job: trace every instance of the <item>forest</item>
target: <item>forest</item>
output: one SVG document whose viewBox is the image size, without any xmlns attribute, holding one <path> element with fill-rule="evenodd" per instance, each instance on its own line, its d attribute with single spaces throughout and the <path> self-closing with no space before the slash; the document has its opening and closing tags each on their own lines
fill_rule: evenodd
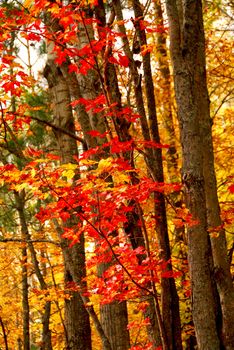
<svg viewBox="0 0 234 350">
<path fill-rule="evenodd" d="M 234 63 L 233 46 L 234 24 L 234 0 L 0 0 L 0 305 L 0 350 L 234 350 L 233 228 L 234 170 L 232 164 L 233 155 L 234 125 Z"/>
</svg>

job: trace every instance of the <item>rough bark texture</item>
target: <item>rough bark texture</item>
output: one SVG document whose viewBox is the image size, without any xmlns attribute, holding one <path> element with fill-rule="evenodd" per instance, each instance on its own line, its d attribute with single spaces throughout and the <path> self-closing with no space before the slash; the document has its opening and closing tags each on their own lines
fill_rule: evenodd
<svg viewBox="0 0 234 350">
<path fill-rule="evenodd" d="M 177 350 L 182 349 L 181 334 L 179 307 L 179 302 L 174 279 L 162 278 L 162 315 L 167 337 L 168 348 Z M 156 102 L 154 94 L 154 86 L 152 76 L 150 57 L 150 52 L 142 56 L 143 63 L 144 79 L 144 83 L 146 91 L 146 97 L 147 101 L 150 139 L 156 143 L 160 143 L 160 141 L 156 110 Z M 164 198 L 161 193 L 155 192 L 155 214 L 157 218 L 156 230 L 161 251 L 161 256 L 164 261 L 169 261 L 171 257 L 170 246 L 168 234 L 166 211 Z M 149 155 L 148 164 L 155 181 L 160 182 L 164 182 L 162 158 L 162 152 L 160 148 L 157 148 Z M 144 18 L 141 3 L 137 0 L 133 0 L 133 6 L 135 17 L 135 26 L 139 40 L 141 46 L 147 45 L 145 30 L 140 29 L 139 21 Z M 168 264 L 168 269 L 172 270 L 171 264 Z"/>
<path fill-rule="evenodd" d="M 113 349 L 123 350 L 130 347 L 130 342 L 129 331 L 127 330 L 128 320 L 127 304 L 126 301 L 121 302 L 113 302 L 107 305 L 100 306 L 101 322 L 106 333 L 109 339 Z M 119 91 L 116 85 L 116 74 L 113 66 L 108 64 L 109 67 L 105 70 L 108 78 L 108 82 L 105 83 L 108 84 L 108 88 L 110 99 L 111 104 L 114 100 L 116 102 L 120 99 L 116 95 L 118 95 Z M 118 123 L 118 119 L 114 121 L 116 128 L 119 132 L 118 134 L 121 140 L 124 141 L 125 134 L 124 133 L 124 127 L 122 130 Z M 109 264 L 101 264 L 99 267 L 99 274 L 102 275 L 106 269 L 111 265 Z M 112 235 L 117 235 L 114 231 Z M 112 82 L 112 88 L 109 84 Z M 111 82 L 109 80 L 111 78 Z"/>
<path fill-rule="evenodd" d="M 80 296 L 76 291 L 76 293 L 69 291 L 70 299 L 66 299 L 65 302 L 64 317 L 66 329 L 67 334 L 68 338 L 67 350 L 75 350 L 79 349 L 80 350 L 84 350 L 91 349 L 91 344 L 90 340 L 91 334 L 88 324 L 88 318 L 86 310 L 85 310 L 83 302 Z M 65 273 L 65 282 L 69 287 L 69 283 L 73 283 L 73 280 L 68 270 L 66 268 Z M 85 313 L 85 320 L 83 317 Z"/>
<path fill-rule="evenodd" d="M 45 75 L 49 74 L 51 79 L 49 82 L 50 87 L 52 88 L 58 76 L 60 76 L 60 81 L 62 85 L 52 90 L 54 101 L 58 101 L 57 106 L 58 111 L 63 114 L 63 121 L 61 126 L 60 123 L 62 121 L 57 118 L 57 126 L 67 129 L 72 126 L 68 123 L 68 113 L 71 117 L 71 111 L 67 112 L 70 108 L 69 104 L 71 100 L 86 96 L 87 99 L 87 93 L 91 93 L 92 97 L 95 97 L 89 88 L 91 83 L 93 89 L 94 87 L 92 79 L 85 82 L 81 81 L 84 91 L 82 91 L 79 82 L 79 77 L 74 73 L 69 73 L 68 71 L 69 61 L 62 64 L 59 70 L 55 65 L 52 60 L 45 70 Z M 77 113 L 78 121 L 81 127 L 87 147 L 88 148 L 97 146 L 99 140 L 89 135 L 89 131 L 94 127 L 96 131 L 99 127 L 99 132 L 103 132 L 103 123 L 93 115 L 86 112 L 84 107 L 79 103 L 75 109 Z M 77 284 L 80 279 L 80 275 L 81 270 L 78 265 L 74 265 L 75 257 L 76 253 L 74 251 L 75 247 L 69 248 L 65 241 L 63 244 L 63 251 L 65 263 L 69 268 L 67 270 Z M 111 345 L 95 312 L 92 306 L 86 306 L 86 309 L 91 317 L 102 341 L 103 349 L 108 350 L 113 350 Z M 57 22 L 53 22 L 51 25 L 52 30 L 56 31 L 60 29 Z M 84 304 L 86 304 L 90 301 L 81 292 L 80 295 Z M 72 162 L 73 160 L 68 160 L 65 154 L 62 156 L 63 162 Z M 62 96 L 61 92 L 66 90 L 65 100 L 69 97 L 70 101 L 64 101 L 64 95 Z M 65 136 L 61 134 L 59 145 L 63 145 L 62 138 Z M 59 104 L 59 100 L 63 101 L 63 109 Z M 84 27 L 82 34 L 88 34 L 85 29 Z M 59 114 L 56 111 L 56 106 L 55 108 L 55 114 L 58 118 Z M 86 337 L 89 337 L 89 332 L 85 331 Z M 72 141 L 67 138 L 65 143 L 68 143 Z M 59 147 L 64 153 L 64 148 Z M 61 228 L 57 227 L 58 231 L 61 231 Z M 82 43 L 85 38 L 81 38 Z M 72 129 L 74 133 L 74 123 Z M 89 346 L 89 341 L 87 341 L 87 346 Z M 52 65 L 52 77 L 51 74 L 51 67 Z M 69 325 L 73 325 L 71 321 Z M 88 39 L 88 37 L 86 37 L 86 42 Z M 104 142 L 102 139 L 100 143 Z M 73 146 L 70 150 L 74 149 Z M 80 246 L 83 244 L 82 241 Z M 59 94 L 57 93 L 61 90 Z"/>
<path fill-rule="evenodd" d="M 215 226 L 220 224 L 217 196 L 212 144 L 211 127 L 209 115 L 209 102 L 206 83 L 205 66 L 204 33 L 202 19 L 202 6 L 201 1 L 187 0 L 183 1 L 183 28 L 180 27 L 181 19 L 178 15 L 178 9 L 174 0 L 167 0 L 166 4 L 170 27 L 171 56 L 173 65 L 176 97 L 177 101 L 183 152 L 183 166 L 182 173 L 187 206 L 197 223 L 188 228 L 188 243 L 190 272 L 192 285 L 193 317 L 199 349 L 219 349 L 222 343 L 226 344 L 227 349 L 233 348 L 233 327 L 230 328 L 230 319 L 234 314 L 232 310 L 227 311 L 227 299 L 229 303 L 229 307 L 233 310 L 233 295 L 231 290 L 224 235 L 220 234 L 219 241 L 212 241 L 212 251 L 207 230 L 209 225 Z M 219 339 L 216 321 L 216 311 L 211 265 L 212 259 L 221 272 L 218 288 L 223 313 L 224 339 Z"/>
<path fill-rule="evenodd" d="M 138 72 L 136 63 L 134 60 L 126 34 L 126 30 L 123 24 L 119 24 L 119 29 L 123 36 L 122 38 L 124 46 L 123 47 L 126 55 L 129 59 L 130 63 L 130 70 L 134 85 L 134 90 L 137 108 L 138 112 L 141 116 L 140 120 L 142 132 L 144 140 L 148 141 L 152 140 L 160 144 L 156 112 L 156 107 L 150 62 L 150 54 L 143 55 L 144 84 L 145 83 L 148 110 L 149 124 L 148 123 L 143 99 L 142 82 L 142 77 Z M 162 301 L 163 327 L 165 330 L 161 329 L 161 335 L 164 334 L 164 347 L 169 346 L 170 349 L 181 349 L 181 337 L 178 296 L 175 286 L 174 278 L 170 279 L 162 279 Z M 170 258 L 170 249 L 167 228 L 165 205 L 163 196 L 159 193 L 155 193 L 155 214 L 157 217 L 157 225 L 156 229 L 160 248 L 162 252 L 162 259 L 168 261 Z M 145 148 L 146 157 L 145 160 L 151 175 L 155 181 L 163 182 L 162 158 L 161 149 L 155 151 Z M 135 0 L 133 6 L 135 17 L 134 23 L 139 41 L 140 46 L 147 44 L 144 30 L 140 30 L 139 21 L 143 19 L 143 13 L 141 4 Z M 122 21 L 123 17 L 120 2 L 115 0 L 113 4 L 118 21 Z M 154 343 L 157 344 L 158 340 L 156 337 Z M 173 268 L 168 263 L 168 269 Z"/>
<path fill-rule="evenodd" d="M 79 293 L 75 292 L 71 292 L 71 299 L 65 303 L 66 311 L 65 313 L 66 319 L 65 319 L 67 335 L 67 349 L 72 350 L 91 350 L 91 332 L 88 314 L 86 310 L 82 299 Z M 54 123 L 58 126 L 68 130 L 74 133 L 74 122 L 72 112 L 70 105 L 71 100 L 67 83 L 60 69 L 55 64 L 53 61 L 49 61 L 44 71 L 45 77 L 47 78 L 52 97 L 54 108 Z M 65 268 L 65 282 L 73 282 L 81 288 L 81 292 L 84 287 L 82 280 L 85 276 L 85 263 L 84 240 L 81 236 L 80 243 L 69 248 L 69 243 L 62 239 L 62 244 Z M 74 155 L 78 155 L 76 141 L 67 135 L 60 132 L 56 132 L 56 137 L 58 146 L 58 150 L 62 163 L 70 163 L 74 162 Z M 77 223 L 76 218 L 73 217 L 65 224 L 72 227 Z"/>
<path fill-rule="evenodd" d="M 112 349 L 121 350 L 128 349 L 130 346 L 130 342 L 129 333 L 126 326 L 128 322 L 127 308 L 125 307 L 125 303 L 121 302 L 121 303 L 117 302 L 113 302 L 107 305 L 101 305 L 100 309 L 101 315 L 101 321 L 104 330 L 111 343 Z"/>
<path fill-rule="evenodd" d="M 203 172 L 205 183 L 206 202 L 207 212 L 208 227 L 210 234 L 213 259 L 213 274 L 217 287 L 221 305 L 222 315 L 222 335 L 225 348 L 229 350 L 233 349 L 234 345 L 234 331 L 233 327 L 234 321 L 234 291 L 228 258 L 227 254 L 227 250 L 225 232 L 222 226 L 222 221 L 220 215 L 220 210 L 217 193 L 217 186 L 214 165 L 214 156 L 212 140 L 212 122 L 210 116 L 210 111 L 209 107 L 210 103 L 207 87 L 206 78 L 205 43 L 201 4 L 196 7 L 192 7 L 188 4 L 185 9 L 185 17 L 188 12 L 187 21 L 191 27 L 187 25 L 186 36 L 184 33 L 184 49 L 186 50 L 189 42 L 190 42 L 195 30 L 194 25 L 196 24 L 190 20 L 196 18 L 197 30 L 197 55 L 191 58 L 191 62 L 193 58 L 195 92 L 195 97 L 197 105 L 198 114 L 200 125 L 200 130 L 203 147 Z M 212 235 L 212 230 L 217 230 L 218 227 L 218 235 Z"/>
</svg>

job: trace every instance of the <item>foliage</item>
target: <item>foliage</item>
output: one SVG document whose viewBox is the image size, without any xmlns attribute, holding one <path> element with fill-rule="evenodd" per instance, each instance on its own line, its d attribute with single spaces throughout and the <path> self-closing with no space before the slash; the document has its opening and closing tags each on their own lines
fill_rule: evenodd
<svg viewBox="0 0 234 350">
<path fill-rule="evenodd" d="M 167 32 L 167 28 L 154 25 L 154 4 L 144 8 L 145 19 L 129 19 L 128 12 L 124 12 L 126 19 L 102 26 L 98 18 L 89 14 L 97 10 L 99 1 L 79 2 L 73 1 L 26 0 L 22 1 L 4 1 L 0 8 L 0 48 L 1 52 L 0 73 L 0 116 L 1 120 L 0 193 L 0 259 L 2 288 L 0 295 L 0 315 L 5 327 L 9 349 L 16 349 L 23 340 L 21 268 L 26 265 L 29 288 L 31 346 L 41 346 L 42 316 L 46 302 L 52 302 L 50 321 L 53 349 L 64 349 L 64 300 L 69 300 L 74 291 L 84 294 L 89 300 L 86 306 L 94 305 L 97 313 L 98 306 L 127 300 L 132 350 L 154 349 L 147 335 L 148 318 L 143 317 L 148 302 L 143 299 L 152 295 L 160 304 L 162 279 L 175 279 L 180 301 L 184 349 L 189 336 L 194 335 L 191 313 L 190 297 L 191 293 L 188 273 L 186 228 L 198 224 L 182 202 L 182 186 L 178 179 L 166 182 L 156 181 L 150 167 L 150 155 L 162 151 L 164 168 L 170 161 L 169 152 L 172 142 L 178 144 L 178 140 L 170 140 L 164 128 L 160 127 L 161 142 L 156 142 L 151 136 L 147 140 L 141 127 L 143 118 L 136 106 L 132 73 L 133 58 L 127 55 L 121 41 L 126 35 L 119 29 L 125 23 L 129 42 L 133 44 L 136 37 L 136 22 L 140 22 L 140 29 L 145 30 L 149 44 L 142 47 L 139 61 L 151 55 L 154 82 L 160 84 L 154 88 L 158 94 L 157 104 L 159 125 L 164 125 L 163 115 L 165 110 L 163 78 L 158 76 L 159 56 L 153 49 L 157 36 Z M 208 80 L 213 118 L 213 136 L 219 193 L 224 227 L 230 232 L 233 224 L 233 213 L 231 207 L 233 192 L 231 167 L 232 151 L 231 146 L 233 109 L 229 101 L 234 98 L 231 83 L 233 75 L 230 35 L 218 35 L 211 27 L 216 9 L 207 7 L 206 14 Z M 40 71 L 36 80 L 25 67 L 19 50 L 15 50 L 17 40 L 28 44 L 29 56 L 38 54 L 34 48 L 40 41 L 47 49 L 48 60 L 55 59 L 56 66 L 61 72 L 67 64 L 70 74 L 89 80 L 92 74 L 97 74 L 99 81 L 95 96 L 70 97 L 70 104 L 75 122 L 75 132 L 58 125 L 54 113 L 54 100 Z M 85 288 L 75 283 L 65 284 L 63 274 L 63 247 L 61 242 L 66 241 L 71 248 L 81 242 L 83 234 L 85 238 L 87 276 L 83 276 L 87 284 Z M 160 218 L 155 211 L 156 194 L 163 195 L 166 205 L 172 258 L 168 261 L 163 260 L 157 235 Z M 63 162 L 57 143 L 59 132 L 76 140 L 78 153 L 71 162 Z M 122 96 L 121 107 L 117 96 L 114 101 L 105 73 L 109 66 L 115 67 Z M 79 114 L 84 111 L 90 116 L 99 118 L 105 126 L 105 131 L 92 126 L 92 130 L 83 130 Z M 22 260 L 21 250 L 24 246 L 29 248 L 32 242 L 46 287 L 42 288 L 36 273 L 35 262 L 29 253 L 27 261 Z M 24 196 L 23 209 L 28 228 L 29 236 L 22 235 L 22 224 L 19 219 L 19 207 L 15 198 L 16 194 Z M 134 231 L 127 229 L 131 215 L 137 217 L 135 229 L 142 231 L 144 244 L 134 245 Z M 87 44 L 81 45 L 79 35 L 82 25 L 85 29 L 88 40 Z M 97 267 L 103 264 L 108 266 L 102 275 L 97 274 Z M 94 342 L 101 349 L 100 339 L 93 328 Z M 176 118 L 175 103 L 172 98 L 172 119 Z M 0 329 L 0 347 L 4 346 L 3 329 Z M 230 235 L 228 238 L 228 247 L 231 255 L 233 248 Z M 93 38 L 89 37 L 90 26 L 95 29 Z M 175 135 L 178 135 L 178 126 L 174 123 Z M 219 12 L 220 21 L 224 21 L 224 14 Z M 51 22 L 57 26 L 56 31 L 52 31 Z M 58 225 L 62 231 L 62 236 L 58 237 Z M 141 82 L 141 68 L 137 68 Z M 167 167 L 167 179 L 171 178 Z M 143 98 L 147 93 L 143 87 Z M 69 224 L 75 218 L 75 225 Z M 173 171 L 178 175 L 178 168 Z M 120 132 L 127 129 L 125 134 Z"/>
</svg>

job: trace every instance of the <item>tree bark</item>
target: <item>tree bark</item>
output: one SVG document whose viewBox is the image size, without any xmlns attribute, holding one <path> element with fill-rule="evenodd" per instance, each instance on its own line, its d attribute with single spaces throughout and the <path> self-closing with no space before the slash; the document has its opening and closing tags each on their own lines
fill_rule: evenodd
<svg viewBox="0 0 234 350">
<path fill-rule="evenodd" d="M 127 303 L 126 301 L 118 302 L 115 301 L 105 305 L 100 305 L 100 320 L 104 331 L 111 344 L 112 349 L 123 350 L 130 348 L 130 341 L 129 332 L 127 328 L 128 322 L 128 316 Z M 98 76 L 97 72 L 93 71 L 88 72 L 87 76 L 83 76 L 79 75 L 77 78 L 81 89 L 81 93 L 84 98 L 96 98 L 101 92 L 105 93 L 107 98 L 110 97 L 109 103 L 115 102 L 119 102 L 120 94 L 116 83 L 117 81 L 115 71 L 108 63 L 106 73 L 107 80 L 111 77 L 113 85 L 110 89 L 104 90 L 104 85 L 101 86 L 100 76 Z M 79 36 L 81 45 L 80 48 L 84 45 L 88 45 L 92 48 L 91 42 L 94 36 L 93 27 L 84 24 L 80 26 Z M 89 114 L 90 123 L 93 129 L 103 133 L 110 130 L 107 125 L 106 125 L 102 116 L 91 111 Z M 100 23 L 100 28 L 106 24 L 105 9 L 102 1 L 99 1 L 99 12 L 96 14 Z M 112 263 L 107 264 L 103 263 L 98 266 L 98 275 L 101 276 Z M 103 142 L 107 141 L 106 138 L 101 139 L 97 138 L 97 143 L 100 147 Z M 114 90 L 119 96 L 110 96 Z M 95 67 L 99 70 L 99 74 L 101 74 L 100 68 L 98 66 L 98 62 L 96 62 L 97 66 Z M 114 124 L 118 129 L 118 126 L 113 119 Z M 113 232 L 113 237 L 117 233 Z M 109 69 L 113 69 L 110 73 Z"/>
<path fill-rule="evenodd" d="M 129 67 L 134 84 L 134 90 L 137 108 L 138 112 L 141 116 L 140 120 L 143 138 L 146 142 L 152 140 L 157 143 L 160 143 L 157 121 L 156 110 L 156 104 L 154 94 L 154 88 L 152 78 L 150 59 L 150 53 L 143 56 L 144 83 L 145 83 L 148 112 L 149 126 L 146 114 L 143 98 L 141 75 L 139 75 L 126 34 L 126 30 L 122 22 L 118 28 L 122 34 L 123 46 L 126 55 L 129 59 L 130 63 Z M 162 307 L 163 323 L 165 327 L 165 335 L 167 338 L 166 342 L 170 349 L 181 349 L 181 335 L 179 309 L 179 302 L 174 280 L 173 278 L 170 279 L 162 278 Z M 166 261 L 170 261 L 170 248 L 167 227 L 166 210 L 163 195 L 155 192 L 155 213 L 157 220 L 156 230 L 162 259 Z M 145 159 L 147 166 L 154 181 L 164 182 L 162 163 L 162 156 L 160 148 L 155 151 L 146 147 L 145 151 L 146 155 Z M 141 4 L 137 0 L 133 0 L 133 6 L 135 17 L 134 24 L 136 29 L 137 37 L 141 46 L 147 44 L 146 39 L 145 31 L 140 29 L 139 21 L 143 19 L 143 13 Z M 119 1 L 115 0 L 113 3 L 117 19 L 121 22 L 123 18 L 121 6 Z M 170 271 L 172 268 L 170 262 L 167 267 Z"/>
<path fill-rule="evenodd" d="M 182 349 L 181 332 L 179 309 L 179 301 L 176 289 L 174 278 L 162 278 L 162 314 L 168 340 L 168 345 L 169 349 Z M 150 139 L 156 143 L 160 143 L 157 117 L 156 110 L 156 102 L 154 92 L 154 86 L 152 76 L 150 57 L 150 53 L 146 53 L 142 58 L 143 62 L 144 82 L 146 92 L 150 137 Z M 170 247 L 167 224 L 166 210 L 164 198 L 162 194 L 158 192 L 155 192 L 155 214 L 157 218 L 156 230 L 161 251 L 161 256 L 164 261 L 170 261 L 171 257 Z M 148 163 L 152 174 L 155 181 L 163 183 L 164 179 L 162 157 L 162 152 L 160 148 L 156 148 L 149 156 Z M 140 28 L 140 20 L 144 20 L 144 16 L 142 6 L 138 0 L 133 0 L 133 6 L 135 17 L 135 26 L 140 45 L 142 47 L 147 44 L 147 42 L 145 30 Z M 172 264 L 168 263 L 167 269 L 172 271 Z"/>
<path fill-rule="evenodd" d="M 192 288 L 193 317 L 197 339 L 199 349 L 220 349 L 221 344 L 216 326 L 215 303 L 210 266 L 212 259 L 212 255 L 209 237 L 207 232 L 206 189 L 206 179 L 204 175 L 204 160 L 203 135 L 201 131 L 201 127 L 199 115 L 202 107 L 197 98 L 196 71 L 196 60 L 200 52 L 199 48 L 201 44 L 199 37 L 204 32 L 202 27 L 198 20 L 199 16 L 202 16 L 201 9 L 201 1 L 191 1 L 185 0 L 183 3 L 183 10 L 184 18 L 182 31 L 180 25 L 181 19 L 179 18 L 177 6 L 175 0 L 167 0 L 166 5 L 170 29 L 170 41 L 171 57 L 173 66 L 176 98 L 177 102 L 181 136 L 181 140 L 183 156 L 183 163 L 182 174 L 185 194 L 186 204 L 196 222 L 187 229 L 188 237 L 188 248 L 189 264 Z M 203 61 L 205 58 L 205 53 L 203 50 Z M 184 35 L 181 39 L 181 33 Z"/>
<path fill-rule="evenodd" d="M 70 291 L 71 295 L 71 299 L 65 303 L 66 310 L 65 313 L 66 319 L 65 319 L 67 334 L 66 345 L 69 350 L 91 350 L 91 332 L 88 314 L 86 310 L 82 299 L 79 293 Z M 71 100 L 68 85 L 61 71 L 52 60 L 48 61 L 44 71 L 45 76 L 48 82 L 54 105 L 54 124 L 75 133 L 73 116 L 70 104 Z M 60 236 L 62 243 L 62 249 L 64 258 L 65 270 L 65 282 L 74 282 L 82 291 L 85 286 L 82 280 L 86 276 L 85 267 L 85 261 L 84 240 L 83 235 L 80 239 L 80 243 L 70 247 L 67 241 Z M 76 141 L 67 135 L 59 131 L 55 132 L 58 146 L 58 152 L 61 159 L 61 163 L 74 163 L 74 155 L 78 156 Z M 73 217 L 66 222 L 66 227 L 73 227 L 77 222 L 77 218 Z"/>
<path fill-rule="evenodd" d="M 74 122 L 70 104 L 73 99 L 77 99 L 82 98 L 80 86 L 75 73 L 69 73 L 69 59 L 58 68 L 54 62 L 55 56 L 52 52 L 53 50 L 53 42 L 50 49 L 51 54 L 44 71 L 44 74 L 47 78 L 50 90 L 52 94 L 55 103 L 54 108 L 54 114 L 58 133 L 62 129 L 69 129 L 74 134 Z M 84 260 L 84 239 L 81 235 L 79 246 L 76 245 L 70 248 L 67 242 L 62 238 L 62 242 L 64 261 L 69 278 L 72 278 L 75 283 L 79 285 L 84 272 L 83 268 L 76 263 L 76 261 Z M 84 149 L 91 148 L 97 146 L 96 139 L 89 134 L 92 128 L 89 116 L 82 104 L 78 104 L 75 109 L 85 140 L 86 147 Z M 104 350 L 113 350 L 94 309 L 93 306 L 87 306 L 90 302 L 88 297 L 84 296 L 81 289 L 79 295 L 90 317 L 91 317 L 95 327 L 101 339 Z M 71 141 L 71 147 L 67 147 L 68 152 L 66 152 L 61 141 L 65 134 L 61 133 L 56 136 L 59 140 L 58 145 L 60 149 L 61 161 L 65 163 L 68 162 L 74 162 L 72 151 L 77 155 L 77 148 L 74 144 L 74 137 L 72 142 L 69 137 L 66 137 L 65 144 L 69 144 Z M 83 334 L 87 337 L 87 348 L 91 346 L 90 333 L 90 327 L 86 327 L 85 323 L 86 319 L 79 312 L 80 321 L 84 322 L 83 326 L 85 330 Z M 61 29 L 57 20 L 48 23 L 52 31 L 55 32 Z M 60 238 L 63 232 L 62 227 L 56 225 Z"/>
<path fill-rule="evenodd" d="M 222 315 L 222 334 L 224 346 L 228 350 L 234 349 L 234 331 L 233 327 L 234 321 L 234 291 L 228 258 L 225 232 L 220 215 L 220 210 L 217 192 L 217 187 L 216 176 L 214 166 L 214 156 L 212 138 L 212 121 L 210 117 L 210 104 L 207 86 L 206 75 L 205 46 L 205 42 L 202 12 L 202 5 L 200 2 L 197 7 L 187 4 L 185 11 L 187 29 L 184 35 L 184 50 L 187 50 L 187 47 L 191 41 L 191 36 L 195 33 L 194 22 L 191 22 L 191 18 L 196 18 L 197 32 L 197 54 L 193 59 L 192 65 L 195 69 L 194 74 L 194 88 L 200 126 L 200 130 L 203 148 L 203 172 L 205 183 L 207 218 L 213 257 L 213 269 L 212 273 L 216 283 L 221 305 Z M 214 229 L 215 235 L 212 234 Z"/>
<path fill-rule="evenodd" d="M 169 148 L 167 154 L 167 174 L 170 181 L 174 182 L 178 181 L 179 174 L 178 171 L 178 155 L 176 143 L 176 137 L 172 111 L 173 109 L 172 89 L 171 84 L 171 77 L 170 72 L 169 61 L 166 42 L 167 37 L 166 33 L 164 29 L 164 22 L 162 10 L 161 0 L 155 0 L 154 2 L 155 14 L 156 22 L 159 28 L 158 32 L 156 34 L 157 42 L 158 62 L 161 75 L 159 82 L 160 87 L 162 90 L 161 103 L 159 109 L 161 105 L 162 112 L 163 128 L 166 132 L 166 137 L 165 142 L 169 144 Z"/>
<path fill-rule="evenodd" d="M 50 323 L 51 307 L 51 302 L 49 301 L 47 301 L 44 307 L 44 311 L 42 317 L 42 327 L 43 325 L 42 332 L 42 343 L 41 350 L 53 350 L 51 339 L 51 331 L 49 327 Z"/>
</svg>

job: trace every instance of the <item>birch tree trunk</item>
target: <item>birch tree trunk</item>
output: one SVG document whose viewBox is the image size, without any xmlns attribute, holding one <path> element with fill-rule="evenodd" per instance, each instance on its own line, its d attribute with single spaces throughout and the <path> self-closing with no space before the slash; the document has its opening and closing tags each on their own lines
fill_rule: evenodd
<svg viewBox="0 0 234 350">
<path fill-rule="evenodd" d="M 71 130 L 74 134 L 74 123 L 70 103 L 73 99 L 77 100 L 87 93 L 91 93 L 88 98 L 95 96 L 93 83 L 92 79 L 88 81 L 82 80 L 80 87 L 78 76 L 74 73 L 69 73 L 69 59 L 58 68 L 55 64 L 53 54 L 46 67 L 44 73 L 47 78 L 55 104 L 54 109 L 55 116 L 57 116 L 56 125 L 66 130 Z M 103 126 L 102 121 L 91 114 L 89 115 L 80 103 L 75 109 L 80 126 L 82 130 L 85 142 L 84 146 L 89 149 L 98 145 L 98 141 L 88 133 L 92 130 L 99 128 L 103 133 Z M 80 276 L 83 270 L 76 263 L 78 255 L 84 259 L 84 252 L 82 248 L 83 253 L 79 251 L 75 252 L 76 246 L 69 248 L 67 242 L 63 241 L 63 250 L 65 265 L 67 264 L 67 268 L 65 276 L 67 276 L 68 280 L 73 280 L 79 284 L 82 276 Z M 71 137 L 67 137 L 64 133 L 60 133 L 57 137 L 63 163 L 74 161 L 72 152 L 77 150 L 76 142 Z M 102 341 L 103 349 L 108 350 L 114 350 L 92 306 L 85 307 L 93 321 L 97 331 Z M 91 346 L 90 335 L 90 329 L 88 331 L 83 321 L 83 335 L 88 337 L 87 346 Z M 53 32 L 60 30 L 57 20 L 50 24 Z M 77 328 L 74 324 L 72 316 L 69 316 L 70 320 L 67 326 L 71 329 L 76 330 Z M 80 317 L 80 321 L 85 320 L 75 307 L 70 307 L 70 310 Z M 80 294 L 84 304 L 88 303 L 89 299 Z M 65 144 L 70 144 L 70 147 L 63 147 L 62 138 L 65 138 Z M 81 241 L 78 250 L 84 246 L 81 236 Z M 61 227 L 57 227 L 61 236 Z M 68 309 L 65 315 L 70 315 Z M 92 85 L 91 91 L 89 90 L 90 84 Z M 85 28 L 83 28 L 83 35 L 85 32 Z M 81 38 L 82 43 L 85 38 Z M 65 150 L 70 148 L 70 152 Z M 121 334 L 124 329 L 120 329 Z M 83 85 L 84 91 L 81 90 Z"/>
<path fill-rule="evenodd" d="M 65 319 L 67 335 L 66 344 L 68 350 L 91 350 L 91 332 L 88 313 L 85 308 L 82 298 L 78 292 L 70 291 L 71 299 L 66 301 L 65 306 Z M 74 123 L 73 116 L 70 104 L 71 100 L 68 85 L 61 71 L 52 60 L 48 60 L 45 68 L 44 73 L 49 85 L 54 108 L 54 124 L 61 128 L 69 131 L 74 134 Z M 70 248 L 68 243 L 65 239 L 61 238 L 62 244 L 65 268 L 65 282 L 68 283 L 74 282 L 81 290 L 86 287 L 82 281 L 86 274 L 85 269 L 85 262 L 84 239 L 82 235 L 79 243 Z M 74 155 L 78 156 L 77 149 L 77 145 L 75 140 L 69 136 L 57 130 L 56 135 L 58 150 L 62 163 L 74 163 Z M 74 216 L 66 222 L 66 226 L 73 227 L 77 222 Z"/>
</svg>

